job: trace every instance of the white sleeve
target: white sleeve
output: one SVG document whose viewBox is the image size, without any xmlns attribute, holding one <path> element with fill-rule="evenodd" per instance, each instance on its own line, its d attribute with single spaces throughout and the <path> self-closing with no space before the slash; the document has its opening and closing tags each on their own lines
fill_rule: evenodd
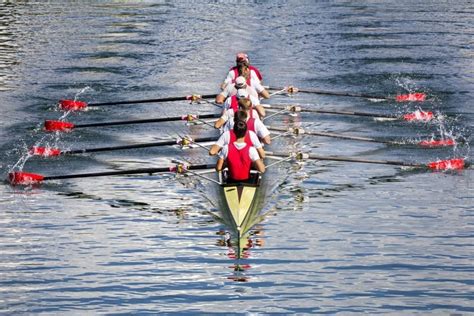
<svg viewBox="0 0 474 316">
<path fill-rule="evenodd" d="M 260 159 L 260 157 L 256 149 L 253 146 L 249 148 L 249 155 L 252 161 L 253 162 L 259 159 Z"/>
<path fill-rule="evenodd" d="M 258 137 L 263 138 L 269 135 L 270 133 L 268 129 L 263 123 L 260 119 L 255 119 L 254 124 L 255 122 L 255 130 Z"/>
<path fill-rule="evenodd" d="M 259 119 L 260 116 L 259 116 L 258 112 L 254 109 L 253 108 L 252 113 L 253 118 L 258 119 Z"/>
<path fill-rule="evenodd" d="M 249 131 L 250 135 L 250 138 L 252 142 L 253 146 L 253 147 L 257 148 L 257 149 L 262 147 L 262 145 L 258 137 L 253 131 Z"/>
<path fill-rule="evenodd" d="M 222 148 L 230 142 L 230 133 L 228 132 L 224 132 L 219 138 L 216 142 L 215 144 L 221 148 Z"/>
<path fill-rule="evenodd" d="M 259 80 L 257 79 L 256 81 L 252 81 L 252 87 L 259 93 L 260 93 L 264 90 L 266 89 L 261 85 L 261 84 Z"/>
<path fill-rule="evenodd" d="M 251 79 L 252 84 L 253 82 L 257 82 L 261 84 L 261 82 L 257 75 L 254 71 L 255 70 L 252 70 L 250 71 Z"/>
<path fill-rule="evenodd" d="M 225 100 L 224 104 L 223 105 L 223 109 L 224 111 L 230 108 L 231 104 L 231 98 L 229 97 L 228 96 Z"/>
<path fill-rule="evenodd" d="M 226 122 L 227 122 L 232 119 L 233 119 L 234 115 L 233 114 L 233 110 L 231 109 L 227 109 L 229 110 L 224 111 L 221 117 L 221 119 L 222 119 Z"/>
<path fill-rule="evenodd" d="M 230 84 L 228 84 L 225 88 L 220 94 L 224 96 L 226 98 L 227 98 L 232 95 L 232 91 L 234 90 L 234 85 Z"/>
<path fill-rule="evenodd" d="M 226 145 L 222 148 L 221 152 L 220 152 L 218 157 L 222 159 L 226 159 L 228 154 L 228 146 Z"/>
<path fill-rule="evenodd" d="M 227 121 L 223 127 L 223 132 L 227 132 L 233 129 L 233 119 L 228 121 Z"/>
<path fill-rule="evenodd" d="M 227 75 L 224 81 L 224 82 L 228 84 L 233 82 L 232 81 L 236 78 L 234 78 L 234 71 L 232 70 L 230 70 Z M 258 76 L 257 79 L 258 81 Z"/>
<path fill-rule="evenodd" d="M 255 105 L 260 105 L 260 101 L 258 96 L 252 95 L 249 96 L 249 97 L 252 103 L 252 105 L 257 106 Z"/>
</svg>

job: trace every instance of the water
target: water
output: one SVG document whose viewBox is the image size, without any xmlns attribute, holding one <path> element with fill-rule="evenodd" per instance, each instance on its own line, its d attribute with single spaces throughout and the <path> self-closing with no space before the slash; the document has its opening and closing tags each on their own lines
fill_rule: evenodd
<svg viewBox="0 0 474 316">
<path fill-rule="evenodd" d="M 62 180 L 24 188 L 1 184 L 0 207 L 0 310 L 2 314 L 167 313 L 220 313 L 463 314 L 473 313 L 473 170 L 442 172 L 419 171 L 384 165 L 321 161 L 281 164 L 268 171 L 270 190 L 263 212 L 268 215 L 254 229 L 248 258 L 237 262 L 246 269 L 236 271 L 232 251 L 223 242 L 225 227 L 213 218 L 212 185 L 204 180 L 166 175 L 144 175 Z M 215 107 L 182 102 L 94 108 L 82 113 L 62 113 L 56 109 L 57 100 L 66 98 L 97 102 L 215 93 L 237 51 L 245 51 L 264 74 L 264 84 L 382 95 L 423 91 L 432 99 L 423 103 L 400 103 L 344 97 L 303 94 L 271 98 L 273 104 L 299 104 L 304 107 L 392 114 L 401 114 L 419 109 L 432 110 L 447 118 L 437 123 L 378 122 L 369 118 L 305 113 L 296 118 L 281 116 L 268 124 L 283 127 L 295 120 L 309 130 L 408 141 L 451 135 L 463 142 L 454 148 L 423 149 L 416 146 L 394 146 L 310 136 L 287 137 L 275 140 L 271 150 L 305 150 L 318 154 L 422 163 L 454 157 L 472 158 L 473 84 L 472 24 L 474 7 L 468 2 L 419 3 L 404 1 L 365 2 L 207 2 L 125 1 L 117 2 L 56 3 L 50 2 L 5 3 L 0 6 L 0 97 L 2 112 L 0 120 L 1 172 L 4 179 L 11 169 L 53 175 L 169 165 L 176 158 L 197 163 L 213 162 L 201 149 L 154 148 L 41 159 L 26 156 L 30 145 L 54 145 L 66 150 L 172 139 L 178 134 L 205 137 L 216 133 L 205 125 L 187 126 L 181 122 L 83 129 L 67 134 L 45 134 L 41 129 L 44 120 L 63 118 L 75 123 L 121 120 L 215 112 Z"/>
</svg>

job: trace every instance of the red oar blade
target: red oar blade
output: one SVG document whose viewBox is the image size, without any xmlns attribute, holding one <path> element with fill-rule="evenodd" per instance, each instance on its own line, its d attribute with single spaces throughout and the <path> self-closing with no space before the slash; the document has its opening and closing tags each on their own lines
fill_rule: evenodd
<svg viewBox="0 0 474 316">
<path fill-rule="evenodd" d="M 417 111 L 403 115 L 403 119 L 407 121 L 424 121 L 426 122 L 431 120 L 435 117 L 434 116 L 433 112 L 429 111 L 428 112 L 424 111 L 417 110 Z"/>
<path fill-rule="evenodd" d="M 59 107 L 61 110 L 70 111 L 78 111 L 83 110 L 87 108 L 87 103 L 83 101 L 79 101 L 75 100 L 66 99 L 64 100 L 60 100 L 59 103 Z"/>
<path fill-rule="evenodd" d="M 44 125 L 45 131 L 63 131 L 67 132 L 73 129 L 74 128 L 74 124 L 69 122 L 61 121 L 50 120 L 46 120 Z"/>
<path fill-rule="evenodd" d="M 56 148 L 45 147 L 33 146 L 30 150 L 30 154 L 36 156 L 41 156 L 45 157 L 58 156 L 61 154 L 61 150 Z"/>
<path fill-rule="evenodd" d="M 452 146 L 456 145 L 456 141 L 453 139 L 442 139 L 440 140 L 427 140 L 421 141 L 417 144 L 420 146 L 425 147 L 443 147 Z"/>
<path fill-rule="evenodd" d="M 426 94 L 424 93 L 408 93 L 410 94 L 398 95 L 396 97 L 396 101 L 399 102 L 405 102 L 416 101 L 421 102 L 426 100 Z"/>
<path fill-rule="evenodd" d="M 44 179 L 44 176 L 38 174 L 22 172 L 13 172 L 9 173 L 9 182 L 13 185 L 27 185 L 39 183 Z"/>
<path fill-rule="evenodd" d="M 444 160 L 440 160 L 433 162 L 427 163 L 427 167 L 433 170 L 462 170 L 465 166 L 465 162 L 463 158 L 456 158 L 452 159 Z"/>
</svg>

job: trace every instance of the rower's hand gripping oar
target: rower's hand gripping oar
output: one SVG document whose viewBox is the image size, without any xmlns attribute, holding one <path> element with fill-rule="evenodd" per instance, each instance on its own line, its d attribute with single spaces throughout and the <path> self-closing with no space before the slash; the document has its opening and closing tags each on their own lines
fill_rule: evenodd
<svg viewBox="0 0 474 316">
<path fill-rule="evenodd" d="M 375 119 L 403 120 L 408 121 L 420 121 L 427 122 L 433 120 L 435 117 L 432 111 L 424 111 L 418 110 L 414 112 L 405 114 L 400 116 L 398 115 L 388 115 L 372 113 L 349 111 L 323 110 L 313 109 L 304 109 L 299 106 L 293 105 L 282 106 L 276 105 L 266 105 L 266 108 L 271 108 L 283 110 L 287 110 L 289 112 L 306 112 L 324 114 L 346 115 L 371 117 Z"/>
<path fill-rule="evenodd" d="M 386 96 L 379 96 L 367 94 L 359 93 L 340 92 L 334 91 L 328 91 L 316 89 L 299 89 L 293 86 L 289 86 L 287 87 L 269 87 L 269 90 L 283 90 L 289 94 L 295 94 L 299 92 L 326 95 L 343 96 L 354 97 L 358 97 L 370 99 L 387 100 L 394 100 L 398 102 L 421 102 L 426 100 L 426 94 L 418 92 L 398 95 L 394 97 Z"/>
<path fill-rule="evenodd" d="M 134 104 L 151 103 L 155 103 L 177 101 L 184 101 L 197 102 L 202 99 L 211 99 L 216 97 L 216 94 L 208 95 L 202 95 L 195 94 L 191 95 L 176 97 L 168 97 L 152 99 L 135 100 L 121 101 L 116 101 L 97 103 L 88 103 L 83 101 L 67 99 L 61 100 L 59 101 L 58 105 L 61 110 L 70 111 L 79 111 L 84 110 L 91 106 L 106 106 L 115 105 Z"/>
<path fill-rule="evenodd" d="M 144 174 L 166 173 L 170 172 L 179 173 L 183 173 L 189 170 L 210 169 L 214 168 L 214 164 L 187 165 L 185 164 L 177 164 L 172 166 L 159 168 L 146 168 L 126 170 L 116 171 L 97 172 L 93 173 L 71 174 L 55 176 L 46 176 L 39 174 L 18 171 L 9 173 L 9 182 L 13 185 L 25 185 L 38 184 L 44 181 L 65 179 L 99 177 L 106 176 L 121 175 Z"/>
<path fill-rule="evenodd" d="M 281 128 L 275 127 L 268 127 L 268 129 L 276 131 L 284 132 L 288 132 L 298 136 L 303 134 L 316 136 L 327 137 L 360 141 L 379 143 L 390 145 L 402 145 L 402 142 L 392 141 L 385 141 L 367 137 L 345 135 L 341 134 L 326 132 L 320 132 L 308 131 L 302 128 L 298 127 Z M 426 140 L 418 142 L 417 145 L 421 147 L 430 148 L 439 147 L 454 146 L 456 143 L 454 139 L 443 139 L 439 140 Z"/>
<path fill-rule="evenodd" d="M 102 122 L 83 124 L 74 124 L 70 122 L 53 120 L 45 120 L 44 127 L 45 131 L 52 132 L 54 131 L 69 132 L 76 128 L 97 127 L 109 126 L 124 125 L 134 124 L 155 123 L 161 122 L 182 121 L 192 122 L 199 119 L 216 118 L 221 116 L 218 114 L 208 114 L 198 115 L 188 114 L 188 115 L 172 117 L 167 117 L 147 119 L 135 120 L 122 121 L 108 122 Z"/>
<path fill-rule="evenodd" d="M 317 160 L 337 161 L 363 163 L 392 165 L 405 167 L 422 168 L 433 170 L 461 170 L 470 165 L 462 158 L 456 158 L 444 160 L 440 160 L 432 162 L 426 164 L 410 163 L 398 161 L 380 160 L 372 160 L 357 158 L 348 157 L 332 156 L 321 156 L 307 153 L 298 152 L 289 154 L 298 160 L 312 159 Z M 271 152 L 266 152 L 267 155 L 284 157 L 288 157 L 289 155 L 288 153 Z"/>
</svg>

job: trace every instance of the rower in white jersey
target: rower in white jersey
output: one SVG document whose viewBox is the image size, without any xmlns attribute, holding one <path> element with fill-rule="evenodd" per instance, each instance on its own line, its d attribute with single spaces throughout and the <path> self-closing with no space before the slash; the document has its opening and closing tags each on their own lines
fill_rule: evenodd
<svg viewBox="0 0 474 316">
<path fill-rule="evenodd" d="M 233 83 L 235 80 L 239 75 L 238 69 L 239 65 L 243 63 L 247 64 L 250 71 L 251 80 L 257 80 L 261 82 L 259 83 L 262 83 L 263 77 L 260 72 L 259 69 L 252 65 L 250 63 L 248 55 L 244 53 L 238 53 L 236 56 L 236 66 L 232 67 L 229 71 L 226 78 L 222 84 L 221 85 L 221 90 L 224 90 L 227 85 Z"/>
<path fill-rule="evenodd" d="M 249 131 L 254 131 L 261 141 L 266 144 L 271 144 L 270 132 L 259 118 L 257 111 L 253 107 L 251 102 L 249 98 L 240 98 L 238 102 L 239 110 L 229 109 L 224 111 L 223 115 L 217 120 L 214 126 L 216 128 L 220 128 L 224 125 L 224 131 L 232 130 L 234 123 L 235 119 L 241 119 L 246 121 L 247 125 Z M 240 111 L 244 111 L 246 115 L 244 118 L 236 118 L 236 116 Z"/>
<path fill-rule="evenodd" d="M 223 104 L 225 99 L 224 108 L 229 107 L 236 109 L 237 93 L 238 90 L 246 90 L 247 96 L 251 101 L 258 113 L 260 117 L 265 116 L 265 111 L 264 107 L 260 103 L 258 94 L 255 89 L 247 85 L 245 78 L 241 76 L 237 78 L 234 84 L 230 85 L 222 92 L 216 97 L 216 103 Z"/>
</svg>

